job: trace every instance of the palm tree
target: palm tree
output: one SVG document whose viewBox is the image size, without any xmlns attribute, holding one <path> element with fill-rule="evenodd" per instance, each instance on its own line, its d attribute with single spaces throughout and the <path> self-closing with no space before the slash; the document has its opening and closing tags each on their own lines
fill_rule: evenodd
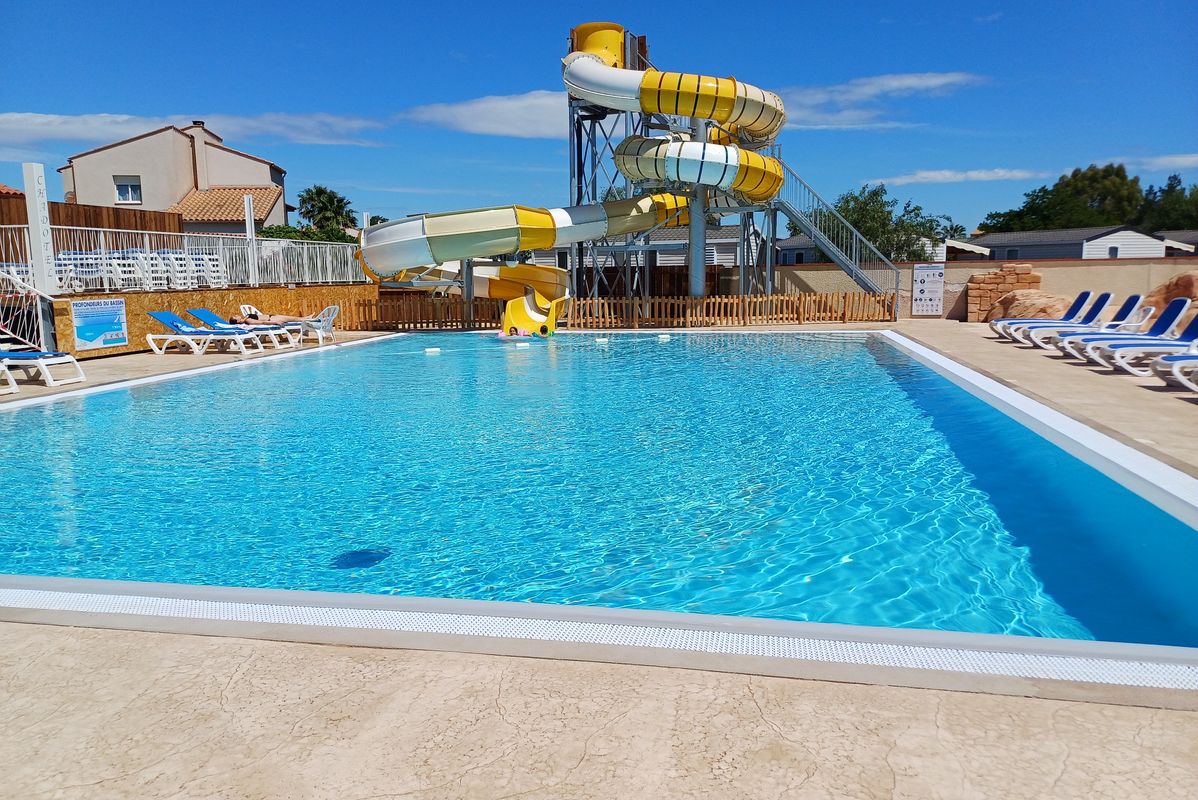
<svg viewBox="0 0 1198 800">
<path fill-rule="evenodd" d="M 966 237 L 967 232 L 965 226 L 959 223 L 955 223 L 949 215 L 941 215 L 937 218 L 943 221 L 939 227 L 938 234 L 941 238 L 956 239 L 962 239 Z"/>
<path fill-rule="evenodd" d="M 300 192 L 297 198 L 299 215 L 314 228 L 321 229 L 356 227 L 355 212 L 351 209 L 349 199 L 337 192 L 321 185 L 315 185 Z"/>
</svg>

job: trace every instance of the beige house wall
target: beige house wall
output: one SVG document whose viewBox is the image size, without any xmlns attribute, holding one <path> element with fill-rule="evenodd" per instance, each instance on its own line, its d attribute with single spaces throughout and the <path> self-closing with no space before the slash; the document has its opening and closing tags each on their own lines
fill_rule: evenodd
<svg viewBox="0 0 1198 800">
<path fill-rule="evenodd" d="M 268 164 L 215 147 L 205 146 L 209 184 L 213 186 L 264 186 L 272 183 L 271 169 Z"/>
<path fill-rule="evenodd" d="M 1198 270 L 1198 257 L 1163 257 L 1140 259 L 1085 259 L 1028 261 L 1034 271 L 1042 275 L 1042 290 L 1056 295 L 1072 297 L 1082 290 L 1111 291 L 1117 299 L 1131 293 L 1145 293 L 1181 273 Z M 776 291 L 782 293 L 858 291 L 856 284 L 835 265 L 826 264 L 778 266 L 776 270 Z M 966 310 L 965 285 L 971 275 L 998 269 L 1007 261 L 960 261 L 945 263 L 945 319 L 964 319 Z M 900 269 L 901 300 L 899 306 L 899 317 L 910 318 L 910 295 L 913 272 L 913 264 L 898 264 Z"/>
<path fill-rule="evenodd" d="M 173 130 L 166 130 L 150 136 L 76 158 L 65 174 L 73 171 L 73 187 L 76 203 L 164 211 L 177 202 L 192 188 L 193 177 L 190 139 Z M 141 180 L 142 200 L 141 204 L 117 203 L 114 180 L 117 175 L 139 176 Z"/>
</svg>

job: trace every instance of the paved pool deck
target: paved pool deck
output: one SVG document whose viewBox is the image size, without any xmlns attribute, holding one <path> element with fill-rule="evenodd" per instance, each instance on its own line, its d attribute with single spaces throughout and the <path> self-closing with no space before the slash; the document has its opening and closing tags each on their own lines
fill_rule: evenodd
<svg viewBox="0 0 1198 800">
<path fill-rule="evenodd" d="M 1094 693 L 1106 703 L 988 694 L 984 680 L 955 691 L 744 674 L 734 672 L 571 660 L 570 655 L 534 658 L 0 622 L 0 797 L 456 798 L 461 797 L 594 798 L 629 797 L 860 798 L 1162 798 L 1198 796 L 1198 712 L 1153 707 L 1143 694 Z M 1059 361 L 1049 354 L 992 342 L 984 326 L 935 321 L 906 321 L 891 325 L 805 326 L 785 330 L 890 328 L 1194 475 L 1198 475 L 1198 398 L 1150 382 Z M 145 356 L 84 362 L 92 383 L 240 360 L 237 356 Z M 17 399 L 36 395 L 26 384 Z"/>
<path fill-rule="evenodd" d="M 180 635 L 0 623 L 0 715 L 0 796 L 18 798 L 404 798 L 746 798 L 1157 798 L 1191 798 L 1198 795 L 1198 713 L 1158 709 L 587 662 L 331 646 Z"/>
</svg>

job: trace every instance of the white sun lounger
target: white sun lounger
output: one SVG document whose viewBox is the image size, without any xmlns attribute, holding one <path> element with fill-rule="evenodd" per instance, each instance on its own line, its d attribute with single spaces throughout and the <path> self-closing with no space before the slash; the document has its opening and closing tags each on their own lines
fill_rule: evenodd
<svg viewBox="0 0 1198 800">
<path fill-rule="evenodd" d="M 39 351 L 18 351 L 0 350 L 0 367 L 3 371 L 2 377 L 6 385 L 0 388 L 0 394 L 16 393 L 20 389 L 11 375 L 11 368 L 21 369 L 27 377 L 32 377 L 36 371 L 44 384 L 51 387 L 83 382 L 87 379 L 76 359 L 70 354 L 63 352 Z M 58 365 L 69 365 L 72 369 L 71 375 L 55 377 L 50 368 Z"/>
<path fill-rule="evenodd" d="M 203 354 L 211 343 L 222 348 L 234 348 L 243 355 L 253 352 L 263 352 L 264 348 L 258 335 L 252 332 L 220 331 L 192 326 L 172 312 L 165 311 L 147 313 L 171 332 L 166 334 L 146 334 L 147 342 L 153 352 L 162 356 L 171 345 L 189 349 L 195 355 Z M 253 348 L 247 349 L 247 343 L 253 344 Z"/>
<path fill-rule="evenodd" d="M 1141 307 L 1142 295 L 1130 295 L 1115 313 L 1111 320 L 1105 323 L 1097 319 L 1092 319 L 1089 324 L 1060 324 L 1048 323 L 1026 326 L 1019 330 L 1019 337 L 1025 342 L 1047 350 L 1053 349 L 1056 339 L 1063 335 L 1092 332 L 1096 334 L 1107 333 L 1133 333 L 1140 329 L 1154 312 L 1153 306 Z"/>
<path fill-rule="evenodd" d="M 1187 353 L 1162 355 L 1154 359 L 1151 365 L 1151 371 L 1160 378 L 1167 383 L 1174 382 L 1194 392 L 1198 392 L 1198 352 L 1185 352 Z"/>
<path fill-rule="evenodd" d="M 1002 338 L 1014 339 L 1008 330 L 1009 326 L 1018 326 L 1029 324 L 1050 322 L 1069 323 L 1077 322 L 1082 316 L 1084 307 L 1092 295 L 1090 291 L 1080 292 L 1063 315 L 1058 318 L 1002 318 L 993 320 L 988 323 L 991 329 Z"/>
<path fill-rule="evenodd" d="M 1084 332 L 1057 336 L 1054 345 L 1065 355 L 1084 360 L 1091 360 L 1096 354 L 1096 348 L 1112 342 L 1129 341 L 1142 341 L 1170 337 L 1182 314 L 1188 309 L 1190 302 L 1187 298 L 1176 298 L 1169 302 L 1147 331 L 1140 333 L 1110 333 Z"/>
</svg>

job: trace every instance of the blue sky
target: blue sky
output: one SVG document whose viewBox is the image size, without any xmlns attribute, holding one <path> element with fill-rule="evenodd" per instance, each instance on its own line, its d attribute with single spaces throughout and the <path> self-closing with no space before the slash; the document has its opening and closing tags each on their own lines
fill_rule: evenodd
<svg viewBox="0 0 1198 800">
<path fill-rule="evenodd" d="M 202 118 L 233 147 L 269 158 L 286 168 L 289 200 L 303 187 L 322 182 L 350 196 L 356 208 L 387 216 L 504 203 L 557 206 L 567 200 L 565 113 L 559 66 L 571 25 L 605 18 L 649 37 L 652 60 L 661 68 L 731 76 L 779 92 L 786 101 L 790 124 L 780 137 L 784 158 L 829 199 L 866 181 L 885 179 L 893 194 L 973 227 L 987 211 L 1018 206 L 1023 193 L 1076 166 L 1122 159 L 1146 183 L 1162 183 L 1171 171 L 1198 183 L 1198 4 L 1192 2 L 921 2 L 784 3 L 759 16 L 771 4 L 690 3 L 404 3 L 331 6 L 327 3 L 131 2 L 112 5 L 9 0 L 3 14 L 9 32 L 0 90 L 0 182 L 20 185 L 20 160 L 43 160 L 51 173 L 71 154 L 170 122 Z"/>
</svg>

